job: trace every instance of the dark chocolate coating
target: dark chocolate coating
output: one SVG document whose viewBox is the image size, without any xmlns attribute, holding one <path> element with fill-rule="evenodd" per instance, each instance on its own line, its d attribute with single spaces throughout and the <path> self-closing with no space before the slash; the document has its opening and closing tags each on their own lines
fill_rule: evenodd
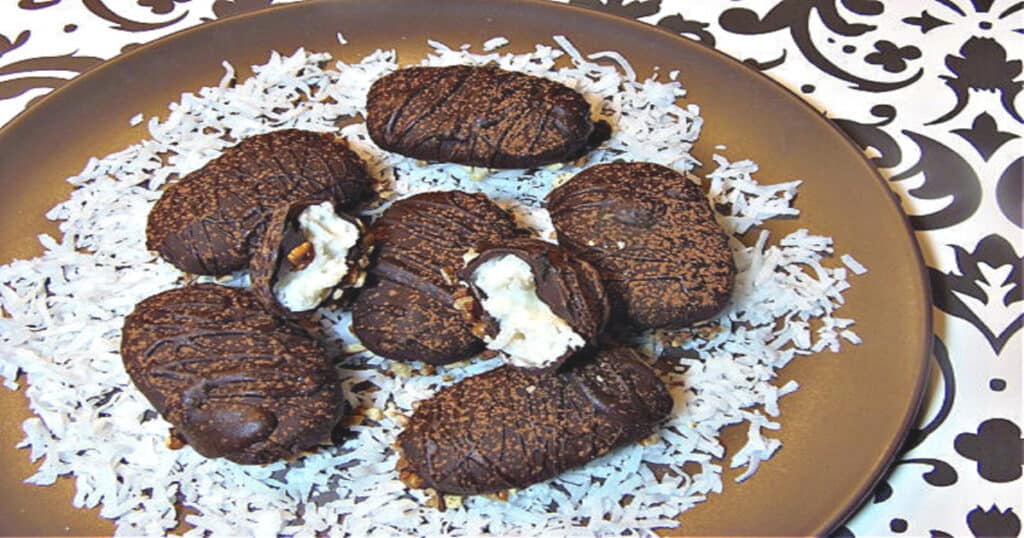
<svg viewBox="0 0 1024 538">
<path fill-rule="evenodd" d="M 333 201 L 338 210 L 353 208 L 371 192 L 371 183 L 362 161 L 344 142 L 328 134 L 289 129 L 254 136 L 246 139 L 178 182 L 168 186 L 149 214 L 147 229 L 147 247 L 158 252 L 163 258 L 185 272 L 208 275 L 222 275 L 247 267 L 253 250 L 260 240 L 270 212 L 279 204 L 308 199 Z"/>
<path fill-rule="evenodd" d="M 670 413 L 674 404 L 665 383 L 629 348 L 620 347 L 600 351 L 593 360 L 575 362 L 572 367 L 553 375 L 540 375 L 506 365 L 448 387 L 421 403 L 398 438 L 404 462 L 413 472 L 412 485 L 428 487 L 447 494 L 482 494 L 523 487 L 555 477 L 562 472 L 586 463 L 618 447 L 647 438 Z"/>
<path fill-rule="evenodd" d="M 282 271 L 290 265 L 286 257 L 294 249 L 306 241 L 298 224 L 298 217 L 306 208 L 324 202 L 306 200 L 276 207 L 270 214 L 267 227 L 259 244 L 254 250 L 250 264 L 251 272 L 252 292 L 268 311 L 275 315 L 291 318 L 298 317 L 316 310 L 293 312 L 279 302 L 273 289 Z M 336 210 L 339 217 L 356 225 L 360 231 L 360 240 L 356 245 L 349 249 L 347 259 L 350 271 L 336 288 L 343 289 L 353 286 L 359 279 L 368 263 L 367 256 L 373 238 L 365 233 L 361 220 Z"/>
<path fill-rule="evenodd" d="M 639 328 L 678 328 L 716 316 L 727 305 L 734 283 L 736 270 L 727 235 L 716 221 L 708 200 L 699 187 L 671 169 L 651 163 L 609 163 L 588 168 L 549 194 L 546 201 L 560 244 L 599 269 L 612 309 L 612 317 L 622 319 Z"/>
<path fill-rule="evenodd" d="M 575 159 L 594 148 L 610 136 L 610 127 L 604 121 L 592 122 L 589 105 L 579 93 L 554 81 L 488 66 L 477 67 L 461 65 L 445 67 L 412 67 L 399 70 L 380 79 L 372 85 L 367 97 L 367 125 L 370 136 L 383 149 L 422 160 L 448 162 L 492 168 L 528 168 Z"/>
<path fill-rule="evenodd" d="M 296 325 L 268 314 L 248 291 L 211 284 L 202 284 L 162 292 L 139 303 L 123 324 L 121 351 L 125 367 L 136 386 L 197 452 L 209 458 L 223 457 L 240 464 L 264 464 L 293 456 L 326 440 L 344 413 L 345 403 L 337 374 L 320 344 Z"/>
<path fill-rule="evenodd" d="M 479 303 L 486 296 L 473 284 L 475 271 L 487 261 L 509 255 L 515 255 L 529 265 L 535 281 L 537 297 L 549 307 L 554 314 L 563 320 L 590 345 L 595 345 L 609 317 L 609 304 L 598 272 L 594 267 L 555 244 L 535 239 L 518 238 L 496 244 L 485 244 L 477 247 L 483 251 L 459 273 L 460 279 L 467 284 L 478 302 L 470 311 L 488 326 L 488 334 L 494 336 L 498 331 L 497 321 L 490 317 Z M 568 350 L 553 363 L 537 370 L 548 371 L 555 370 L 578 350 Z"/>
<path fill-rule="evenodd" d="M 462 315 L 454 306 L 456 292 L 461 288 L 457 282 L 456 271 L 463 266 L 463 254 L 480 242 L 493 242 L 512 237 L 515 233 L 513 218 L 483 195 L 448 191 L 423 193 L 396 202 L 370 227 L 375 243 L 374 260 L 367 283 L 354 303 L 352 326 L 354 333 L 369 350 L 388 359 L 408 361 L 418 360 L 433 364 L 445 364 L 465 359 L 483 350 L 483 343 L 472 334 Z"/>
</svg>

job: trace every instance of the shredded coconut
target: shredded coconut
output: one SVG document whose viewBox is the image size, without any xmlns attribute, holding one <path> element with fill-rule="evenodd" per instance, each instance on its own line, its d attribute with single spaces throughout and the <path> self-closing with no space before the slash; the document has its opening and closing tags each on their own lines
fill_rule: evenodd
<svg viewBox="0 0 1024 538">
<path fill-rule="evenodd" d="M 851 270 L 854 274 L 858 275 L 862 275 L 866 273 L 867 269 L 852 256 L 848 254 L 843 254 L 840 258 L 844 265 Z"/>
<path fill-rule="evenodd" d="M 428 492 L 406 489 L 394 472 L 397 455 L 391 447 L 413 405 L 442 387 L 498 366 L 500 359 L 476 360 L 434 370 L 410 363 L 408 376 L 391 373 L 396 364 L 366 352 L 349 332 L 350 317 L 346 312 L 323 310 L 314 317 L 347 354 L 338 368 L 352 409 L 389 410 L 351 428 L 352 436 L 339 447 L 326 447 L 297 461 L 255 467 L 204 459 L 190 448 L 171 450 L 166 445 L 169 428 L 127 378 L 118 353 L 122 320 L 142 298 L 185 283 L 183 274 L 145 250 L 145 218 L 165 183 L 193 171 L 244 137 L 286 127 L 338 133 L 364 158 L 390 200 L 425 191 L 456 188 L 487 193 L 545 238 L 551 234 L 550 221 L 540 203 L 552 186 L 587 166 L 620 159 L 655 162 L 691 174 L 698 163 L 689 152 L 702 127 L 697 105 L 681 103 L 686 92 L 673 71 L 666 82 L 639 79 L 618 53 L 598 52 L 589 56 L 613 61 L 589 62 L 566 38 L 557 35 L 558 49 L 542 43 L 526 54 L 475 53 L 434 42 L 424 65 L 497 63 L 500 67 L 550 78 L 579 90 L 592 104 L 594 114 L 612 123 L 614 136 L 599 149 L 559 169 L 495 171 L 482 181 L 471 181 L 467 169 L 458 165 L 423 165 L 375 147 L 361 122 L 337 129 L 340 120 L 363 113 L 369 84 L 399 67 L 395 51 L 377 51 L 352 64 L 300 49 L 287 57 L 276 52 L 247 79 L 239 81 L 229 63 L 220 84 L 182 95 L 163 119 L 148 120 L 149 138 L 120 152 L 89 161 L 80 174 L 69 179 L 76 190 L 46 215 L 61 222 L 62 238 L 40 236 L 43 255 L 0 266 L 0 375 L 14 389 L 20 372 L 34 416 L 23 423 L 23 446 L 40 466 L 28 482 L 45 486 L 68 474 L 77 482 L 76 507 L 100 507 L 101 517 L 114 519 L 120 535 L 160 535 L 177 526 L 177 503 L 189 509 L 187 535 L 431 535 L 652 534 L 654 529 L 679 526 L 678 514 L 723 489 L 720 433 L 727 425 L 747 423 L 747 441 L 727 462 L 751 474 L 781 447 L 768 433 L 782 426 L 777 399 L 797 389 L 797 383 L 773 384 L 777 371 L 795 357 L 858 342 L 851 320 L 835 316 L 847 287 L 846 268 L 828 266 L 832 240 L 803 229 L 771 242 L 767 232 L 759 232 L 751 245 L 732 240 L 739 272 L 732 304 L 711 329 L 681 334 L 651 334 L 636 343 L 652 354 L 672 342 L 690 351 L 665 374 L 676 403 L 670 420 L 657 436 L 512 495 L 507 502 L 472 496 L 442 512 L 428 506 Z M 800 182 L 762 185 L 752 178 L 756 164 L 715 157 L 719 168 L 708 176 L 711 197 L 728 232 L 740 235 L 770 218 L 799 214 L 791 205 Z M 245 286 L 247 274 L 219 280 Z M 555 61 L 567 55 L 571 64 L 556 69 Z M 843 261 L 855 274 L 860 267 L 845 257 Z M 652 465 L 672 472 L 655 476 Z M 365 214 L 380 214 L 387 202 Z"/>
<path fill-rule="evenodd" d="M 499 36 L 485 41 L 482 47 L 485 52 L 490 52 L 499 48 L 506 46 L 509 42 L 507 38 Z"/>
<path fill-rule="evenodd" d="M 488 349 L 504 351 L 507 355 L 509 363 L 518 367 L 537 368 L 549 366 L 571 349 L 581 349 L 586 343 L 585 339 L 573 330 L 566 320 L 558 317 L 539 297 L 534 274 L 529 264 L 520 257 L 510 254 L 484 261 L 471 275 L 473 285 L 482 292 L 481 307 L 497 321 L 499 331 L 492 337 L 485 337 Z"/>
</svg>

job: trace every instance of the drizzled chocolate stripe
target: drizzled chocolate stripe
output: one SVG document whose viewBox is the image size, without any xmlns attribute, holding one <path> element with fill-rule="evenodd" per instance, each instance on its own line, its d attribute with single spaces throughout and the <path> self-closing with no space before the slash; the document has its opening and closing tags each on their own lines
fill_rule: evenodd
<svg viewBox="0 0 1024 538">
<path fill-rule="evenodd" d="M 515 230 L 512 218 L 484 195 L 450 191 L 425 193 L 396 202 L 375 222 L 370 231 L 375 241 L 375 262 L 371 268 L 367 284 L 360 293 L 353 307 L 353 330 L 366 347 L 378 355 L 397 360 L 419 360 L 434 364 L 444 364 L 464 359 L 482 350 L 482 343 L 471 334 L 463 317 L 453 306 L 458 285 L 453 275 L 463 264 L 462 255 L 480 242 L 494 242 L 513 237 Z"/>
<path fill-rule="evenodd" d="M 140 391 L 197 451 L 208 457 L 223 457 L 242 464 L 261 464 L 296 455 L 326 439 L 344 412 L 344 400 L 337 374 L 321 346 L 299 327 L 265 312 L 255 297 L 247 291 L 208 283 L 164 292 L 140 302 L 124 322 L 121 351 L 126 370 Z"/>
<path fill-rule="evenodd" d="M 147 246 L 184 271 L 196 274 L 222 275 L 246 267 L 265 230 L 271 211 L 279 205 L 302 200 L 331 200 L 339 210 L 353 208 L 370 193 L 370 182 L 361 159 L 342 142 L 327 134 L 288 129 L 254 136 L 225 151 L 221 156 L 167 188 L 150 213 L 147 228 Z"/>
<path fill-rule="evenodd" d="M 481 304 L 487 298 L 474 282 L 478 270 L 489 261 L 509 256 L 515 256 L 528 264 L 536 287 L 535 294 L 558 317 L 563 320 L 590 345 L 595 345 L 609 317 L 609 305 L 597 270 L 587 263 L 573 256 L 566 250 L 546 241 L 525 238 L 515 239 L 493 244 L 484 243 L 477 246 L 480 254 L 466 265 L 458 274 L 460 280 L 467 284 L 476 299 L 476 304 L 464 313 L 473 321 L 483 323 L 488 334 L 493 337 L 499 330 L 499 323 L 488 314 Z M 556 370 L 575 353 L 577 349 L 568 349 L 561 357 L 537 370 L 550 372 Z"/>
<path fill-rule="evenodd" d="M 580 94 L 565 86 L 549 80 L 488 66 L 460 66 L 443 67 L 412 67 L 397 71 L 375 82 L 367 96 L 367 123 L 370 136 L 383 149 L 423 160 L 449 162 L 493 168 L 528 168 L 577 158 L 608 138 L 610 129 L 606 122 L 591 122 L 589 105 Z"/>
<path fill-rule="evenodd" d="M 713 317 L 725 307 L 731 294 L 736 270 L 726 234 L 717 223 L 709 203 L 699 187 L 671 169 L 651 163 L 611 163 L 590 167 L 550 193 L 546 201 L 560 244 L 596 267 L 600 272 L 615 315 L 640 328 L 679 327 Z"/>
<path fill-rule="evenodd" d="M 620 347 L 600 351 L 592 360 L 582 361 L 555 375 L 533 373 L 506 365 L 441 390 L 432 398 L 421 403 L 398 438 L 403 453 L 399 468 L 403 477 L 412 487 L 428 487 L 447 494 L 481 494 L 528 486 L 595 459 L 617 447 L 643 439 L 653 433 L 670 412 L 674 403 L 665 385 L 639 357 L 636 351 Z"/>
</svg>

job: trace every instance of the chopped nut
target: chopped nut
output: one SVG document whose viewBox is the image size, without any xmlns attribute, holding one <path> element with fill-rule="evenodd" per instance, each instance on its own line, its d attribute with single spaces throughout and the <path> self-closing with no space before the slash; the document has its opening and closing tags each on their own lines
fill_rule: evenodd
<svg viewBox="0 0 1024 538">
<path fill-rule="evenodd" d="M 474 298 L 469 296 L 458 298 L 453 304 L 454 308 L 460 311 L 467 312 L 471 310 L 474 303 Z"/>
<path fill-rule="evenodd" d="M 343 346 L 343 353 L 351 354 L 363 352 L 367 350 L 365 346 L 360 343 L 354 343 Z"/>
<path fill-rule="evenodd" d="M 695 327 L 694 330 L 700 338 L 708 340 L 721 333 L 723 329 L 720 324 L 714 323 L 716 324 L 709 324 Z"/>
<path fill-rule="evenodd" d="M 442 381 L 447 382 L 449 382 L 454 381 L 455 377 L 449 374 L 446 374 L 442 376 Z"/>
<path fill-rule="evenodd" d="M 536 386 L 532 385 L 530 385 L 525 389 L 528 394 L 532 394 L 536 389 Z"/>
<path fill-rule="evenodd" d="M 626 245 L 626 243 L 622 241 L 617 241 L 616 244 L 618 249 L 624 249 Z"/>
<path fill-rule="evenodd" d="M 339 300 L 343 296 L 344 292 L 342 289 L 337 289 L 333 291 L 331 295 L 331 299 L 335 300 Z"/>
<path fill-rule="evenodd" d="M 656 432 L 640 441 L 641 446 L 651 446 L 658 443 L 660 440 L 660 435 Z"/>
<path fill-rule="evenodd" d="M 436 369 L 433 365 L 425 364 L 420 370 L 420 374 L 429 376 L 436 374 Z"/>
<path fill-rule="evenodd" d="M 397 375 L 401 377 L 406 378 L 411 377 L 413 372 L 412 367 L 405 363 L 401 362 L 392 362 L 391 367 L 390 365 L 389 370 L 393 372 Z"/>
<path fill-rule="evenodd" d="M 513 494 L 519 490 L 513 489 L 507 489 L 491 494 L 483 495 L 487 498 L 494 500 L 504 501 L 508 501 L 509 497 Z"/>
<path fill-rule="evenodd" d="M 427 494 L 427 500 L 425 504 L 430 507 L 441 511 L 445 511 L 445 506 L 443 498 L 433 489 L 427 489 L 425 490 Z"/>
<path fill-rule="evenodd" d="M 381 410 L 375 407 L 371 407 L 364 412 L 365 417 L 375 421 L 379 421 L 383 418 L 383 414 Z"/>
<path fill-rule="evenodd" d="M 490 359 L 498 356 L 500 354 L 495 350 L 485 350 L 480 354 L 480 358 L 484 360 Z"/>
<path fill-rule="evenodd" d="M 399 478 L 401 482 L 414 489 L 420 489 L 425 485 L 425 481 L 414 472 L 406 459 L 403 455 L 395 466 L 399 474 Z"/>
<path fill-rule="evenodd" d="M 553 183 L 553 187 L 556 188 L 564 184 L 574 176 L 570 173 L 564 173 L 557 176 Z"/>
<path fill-rule="evenodd" d="M 301 270 L 310 264 L 315 257 L 315 251 L 312 243 L 307 241 L 292 249 L 287 255 L 287 259 L 292 265 L 295 270 Z"/>
<path fill-rule="evenodd" d="M 367 272 L 360 272 L 358 277 L 352 285 L 352 287 L 357 288 L 361 288 L 365 283 L 367 276 Z"/>
<path fill-rule="evenodd" d="M 693 334 L 690 329 L 681 329 L 676 331 L 660 330 L 655 332 L 655 338 L 664 345 L 670 347 L 682 347 L 686 342 L 692 338 Z"/>
<path fill-rule="evenodd" d="M 401 427 L 403 427 L 408 423 L 408 418 L 397 408 L 393 402 L 389 402 L 386 407 L 384 414 L 394 422 Z"/>
<path fill-rule="evenodd" d="M 477 167 L 468 167 L 469 178 L 474 181 L 480 181 L 486 178 L 490 174 L 491 170 L 487 168 Z"/>
<path fill-rule="evenodd" d="M 457 509 L 462 508 L 463 502 L 463 497 L 455 495 L 444 495 L 443 500 L 446 505 L 448 509 Z"/>
<path fill-rule="evenodd" d="M 478 322 L 471 327 L 470 332 L 475 336 L 482 339 L 487 336 L 487 324 L 482 322 Z"/>
<path fill-rule="evenodd" d="M 593 240 L 588 240 L 586 243 L 587 245 L 592 247 L 595 246 L 596 246 L 596 242 Z"/>
<path fill-rule="evenodd" d="M 462 259 L 465 264 L 467 264 L 474 259 L 479 256 L 479 252 L 472 248 L 462 255 Z"/>
<path fill-rule="evenodd" d="M 178 432 L 172 430 L 171 434 L 167 441 L 167 447 L 172 450 L 178 450 L 183 448 L 187 445 L 186 441 L 182 438 Z"/>
<path fill-rule="evenodd" d="M 451 274 L 451 272 L 446 268 L 443 267 L 438 270 L 446 284 L 451 285 L 455 285 L 455 276 Z"/>
</svg>

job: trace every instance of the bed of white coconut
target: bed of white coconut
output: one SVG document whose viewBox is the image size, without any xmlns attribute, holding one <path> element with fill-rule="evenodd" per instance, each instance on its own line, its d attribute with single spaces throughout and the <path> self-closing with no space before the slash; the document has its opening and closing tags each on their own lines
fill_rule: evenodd
<svg viewBox="0 0 1024 538">
<path fill-rule="evenodd" d="M 390 448 L 413 404 L 446 384 L 497 366 L 497 359 L 481 360 L 432 372 L 367 355 L 348 333 L 349 316 L 341 312 L 322 313 L 321 322 L 351 353 L 339 369 L 347 387 L 372 385 L 373 390 L 348 391 L 349 402 L 366 417 L 343 446 L 326 448 L 295 462 L 253 468 L 201 457 L 190 449 L 167 449 L 168 424 L 151 412 L 149 403 L 129 382 L 118 353 L 122 319 L 140 299 L 182 284 L 185 276 L 144 248 L 145 217 L 164 183 L 198 168 L 240 138 L 284 127 L 336 132 L 339 120 L 362 113 L 369 84 L 400 65 L 394 51 L 378 51 L 354 64 L 300 50 L 287 57 L 275 53 L 246 80 L 237 82 L 230 64 L 220 85 L 183 95 L 164 118 L 148 121 L 149 138 L 116 154 L 91 161 L 70 181 L 77 189 L 47 215 L 61 222 L 62 239 L 40 236 L 44 255 L 0 267 L 0 373 L 11 390 L 22 383 L 36 417 L 25 420 L 23 445 L 41 465 L 29 482 L 47 486 L 65 474 L 75 476 L 75 507 L 102 507 L 101 516 L 115 519 L 119 535 L 160 534 L 176 526 L 176 503 L 190 508 L 188 535 L 367 534 L 648 534 L 655 528 L 676 526 L 678 514 L 722 489 L 722 465 L 745 466 L 749 475 L 781 446 L 764 431 L 780 429 L 778 399 L 798 388 L 796 383 L 772 384 L 777 371 L 797 356 L 838 348 L 842 339 L 857 343 L 850 321 L 836 316 L 847 281 L 847 269 L 824 260 L 832 254 L 830 238 L 801 231 L 779 239 L 754 231 L 755 245 L 732 242 L 739 271 L 733 304 L 720 320 L 723 330 L 709 339 L 691 338 L 684 344 L 701 358 L 679 360 L 668 378 L 677 407 L 656 439 L 622 449 L 554 480 L 515 492 L 507 502 L 481 497 L 451 503 L 445 513 L 428 506 L 428 493 L 408 490 L 394 472 L 397 455 Z M 703 123 L 696 104 L 678 105 L 686 93 L 675 72 L 640 81 L 622 57 L 612 51 L 582 57 L 566 40 L 556 37 L 555 46 L 539 45 L 529 54 L 498 54 L 504 39 L 490 40 L 481 55 L 432 43 L 435 51 L 423 62 L 432 65 L 496 62 L 503 67 L 551 78 L 580 90 L 615 128 L 612 140 L 581 162 L 532 172 L 504 171 L 493 173 L 451 165 L 426 165 L 378 150 L 360 122 L 339 132 L 366 159 L 386 198 L 442 188 L 486 192 L 543 235 L 551 228 L 539 202 L 552 187 L 586 166 L 617 159 L 656 162 L 689 173 L 698 165 L 688 153 Z M 730 232 L 742 233 L 771 217 L 798 213 L 790 206 L 800 182 L 760 185 L 751 176 L 757 165 L 716 158 L 718 167 L 708 175 L 712 200 L 730 207 L 720 220 Z M 725 462 L 719 435 L 724 426 L 747 423 L 747 444 Z M 647 464 L 658 464 L 675 470 L 658 480 Z M 567 55 L 569 67 L 555 68 L 556 59 Z M 849 257 L 849 270 L 864 270 Z M 698 472 L 683 472 L 687 462 Z"/>
</svg>

